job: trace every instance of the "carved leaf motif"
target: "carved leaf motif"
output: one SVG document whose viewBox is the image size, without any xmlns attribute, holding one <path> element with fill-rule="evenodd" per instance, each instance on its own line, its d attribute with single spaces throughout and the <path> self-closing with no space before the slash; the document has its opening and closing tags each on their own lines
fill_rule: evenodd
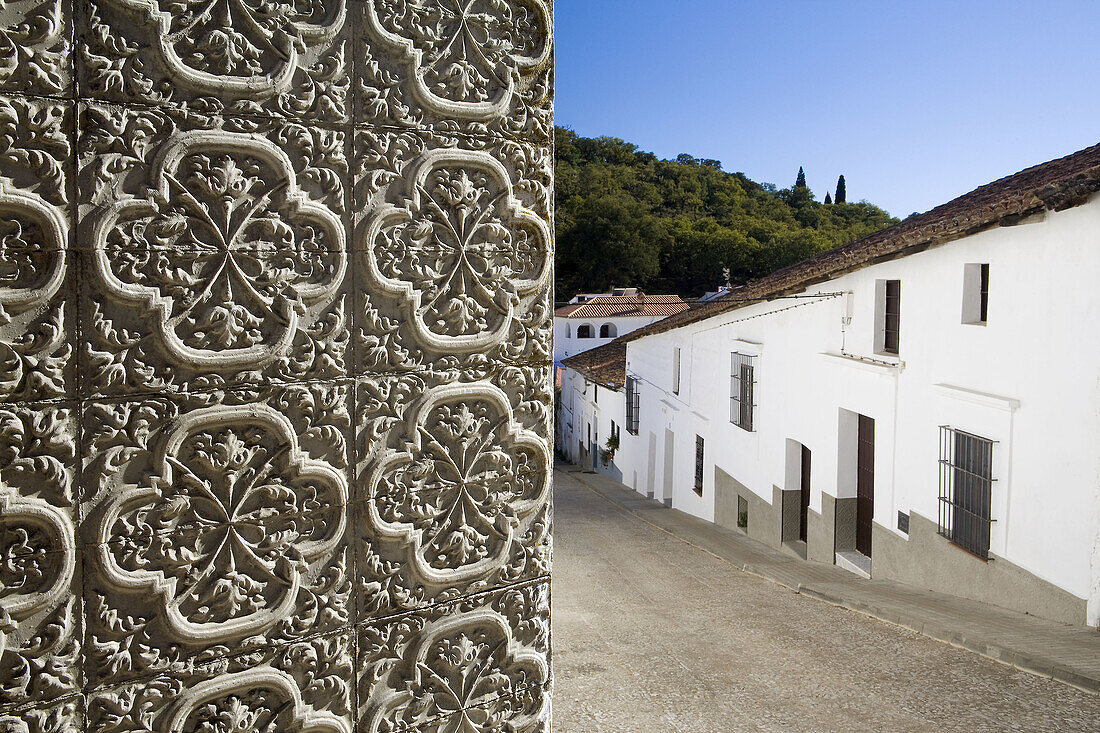
<svg viewBox="0 0 1100 733">
<path fill-rule="evenodd" d="M 66 70 L 63 65 L 70 46 L 65 34 L 61 0 L 48 0 L 40 3 L 28 2 L 18 3 L 25 8 L 20 21 L 10 26 L 0 26 L 0 90 L 57 94 L 64 91 L 67 83 Z"/>
<path fill-rule="evenodd" d="M 158 608 L 171 632 L 181 641 L 217 642 L 263 632 L 283 620 L 295 605 L 308 564 L 331 553 L 342 535 L 347 491 L 346 478 L 331 467 L 303 456 L 289 421 L 271 408 L 253 406 L 244 408 L 214 407 L 189 413 L 165 436 L 156 472 L 147 484 L 121 492 L 108 507 L 101 525 L 99 556 L 102 570 L 114 586 L 135 591 L 152 590 L 158 599 Z"/>
<path fill-rule="evenodd" d="M 489 155 L 480 152 L 438 150 L 425 154 L 409 174 L 407 203 L 403 207 L 385 206 L 375 214 L 367 231 L 367 270 L 382 291 L 404 299 L 409 320 L 422 344 L 450 352 L 480 351 L 505 339 L 522 298 L 535 293 L 548 279 L 551 256 L 551 239 L 547 223 L 514 199 L 511 182 L 504 167 Z"/>
<path fill-rule="evenodd" d="M 290 347 L 307 306 L 335 297 L 345 270 L 343 227 L 338 217 L 300 192 L 289 158 L 266 139 L 248 134 L 200 131 L 182 134 L 171 141 L 159 159 L 153 175 L 155 186 L 146 200 L 122 200 L 111 207 L 95 228 L 96 264 L 104 286 L 119 297 L 142 304 L 152 316 L 163 346 L 181 363 L 196 368 L 257 367 L 283 356 Z"/>
<path fill-rule="evenodd" d="M 368 516 L 379 536 L 408 546 L 414 574 L 423 581 L 451 585 L 483 578 L 505 565 L 512 542 L 526 531 L 531 519 L 548 499 L 550 460 L 544 443 L 514 423 L 511 408 L 503 392 L 488 384 L 442 386 L 428 392 L 412 412 L 404 428 L 405 450 L 384 453 L 368 477 Z"/>
</svg>

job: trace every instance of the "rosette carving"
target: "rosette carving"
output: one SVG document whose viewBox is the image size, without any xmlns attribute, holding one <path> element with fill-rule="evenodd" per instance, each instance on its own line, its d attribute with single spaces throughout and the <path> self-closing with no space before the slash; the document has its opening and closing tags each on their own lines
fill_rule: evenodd
<svg viewBox="0 0 1100 733">
<path fill-rule="evenodd" d="M 484 121 L 507 114 L 519 83 L 540 71 L 550 62 L 552 45 L 551 11 L 543 0 L 434 0 L 412 3 L 401 0 L 368 0 L 366 7 L 367 26 L 378 39 L 401 53 L 407 65 L 413 94 L 422 106 L 443 117 Z"/>
<path fill-rule="evenodd" d="M 287 417 L 264 405 L 209 407 L 179 417 L 156 452 L 154 472 L 145 484 L 122 490 L 109 505 L 100 524 L 97 552 L 105 580 L 121 590 L 150 593 L 170 631 L 180 640 L 218 643 L 241 636 L 264 633 L 291 613 L 309 563 L 333 553 L 343 535 L 347 484 L 344 475 L 327 464 L 307 457 L 299 448 L 296 434 Z"/>
<path fill-rule="evenodd" d="M 370 701 L 364 723 L 365 733 L 378 733 L 402 730 L 430 730 L 442 733 L 460 733 L 489 730 L 525 730 L 542 714 L 545 700 L 538 689 L 550 679 L 546 657 L 518 644 L 506 619 L 492 609 L 480 609 L 444 618 L 425 626 Z"/>
<path fill-rule="evenodd" d="M 424 154 L 408 176 L 408 195 L 403 206 L 384 205 L 371 220 L 366 233 L 367 272 L 381 290 L 404 300 L 409 320 L 420 342 L 438 350 L 465 352 L 481 350 L 505 340 L 522 298 L 534 294 L 547 283 L 551 267 L 551 236 L 548 223 L 515 199 L 508 173 L 502 164 L 486 153 L 460 150 L 436 150 Z"/>
<path fill-rule="evenodd" d="M 438 584 L 457 584 L 485 577 L 506 563 L 513 541 L 523 533 L 549 496 L 551 459 L 545 441 L 516 424 L 506 395 L 499 388 L 487 383 L 446 385 L 431 390 L 422 397 L 405 424 L 403 449 L 385 451 L 368 477 L 368 517 L 376 536 L 403 544 L 410 564 L 419 579 Z"/>
<path fill-rule="evenodd" d="M 307 306 L 335 298 L 345 273 L 344 229 L 338 216 L 300 191 L 288 155 L 260 135 L 193 130 L 171 138 L 151 168 L 154 185 L 146 199 L 125 199 L 107 207 L 93 229 L 94 261 L 101 282 L 111 294 L 143 306 L 152 318 L 165 349 L 180 362 L 196 368 L 256 368 L 286 355 Z"/>
</svg>

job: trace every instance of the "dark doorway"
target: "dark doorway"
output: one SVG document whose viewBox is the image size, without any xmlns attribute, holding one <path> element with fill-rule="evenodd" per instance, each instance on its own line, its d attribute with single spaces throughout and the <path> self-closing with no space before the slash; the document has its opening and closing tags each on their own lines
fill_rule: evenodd
<svg viewBox="0 0 1100 733">
<path fill-rule="evenodd" d="M 857 457 L 857 500 L 856 549 L 869 558 L 872 554 L 872 528 L 874 509 L 874 420 L 863 415 L 858 416 Z"/>
<path fill-rule="evenodd" d="M 800 508 L 799 540 L 807 542 L 808 530 L 808 512 L 810 500 L 810 478 L 811 452 L 804 444 L 801 448 Z"/>
</svg>

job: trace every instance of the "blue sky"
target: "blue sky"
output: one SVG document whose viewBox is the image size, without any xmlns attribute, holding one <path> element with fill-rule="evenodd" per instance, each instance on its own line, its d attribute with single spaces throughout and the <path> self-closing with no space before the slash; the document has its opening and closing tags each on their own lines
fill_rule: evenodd
<svg viewBox="0 0 1100 733">
<path fill-rule="evenodd" d="M 1001 176 L 1100 142 L 1100 71 L 1095 60 L 1100 43 L 1100 0 L 752 0 L 557 0 L 557 122 L 584 136 L 619 136 L 668 159 L 682 152 L 722 161 L 726 171 L 742 171 L 755 180 L 790 187 L 801 164 L 820 200 L 842 172 L 846 177 L 849 202 L 866 198 L 900 217 L 928 209 Z"/>
</svg>

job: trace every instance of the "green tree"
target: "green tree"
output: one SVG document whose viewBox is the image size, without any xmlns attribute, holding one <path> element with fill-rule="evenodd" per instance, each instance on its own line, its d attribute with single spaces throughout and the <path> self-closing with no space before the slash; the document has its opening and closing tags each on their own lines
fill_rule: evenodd
<svg viewBox="0 0 1100 733">
<path fill-rule="evenodd" d="M 609 195 L 585 200 L 577 211 L 576 222 L 568 231 L 559 233 L 557 257 L 560 287 L 563 294 L 572 291 L 602 291 L 618 285 L 647 284 L 658 274 L 659 254 L 667 244 L 667 237 L 660 222 L 636 202 L 626 197 L 614 197 Z"/>
<path fill-rule="evenodd" d="M 779 191 L 775 185 L 754 182 L 742 173 L 725 173 L 719 161 L 684 153 L 675 160 L 662 160 L 619 138 L 583 138 L 568 130 L 557 128 L 555 142 L 556 183 L 555 214 L 557 244 L 556 281 L 559 298 L 566 299 L 576 292 L 601 291 L 613 286 L 637 286 L 652 292 L 666 292 L 695 297 L 725 281 L 722 270 L 729 269 L 732 285 L 740 284 L 812 255 L 846 243 L 895 222 L 886 212 L 868 203 L 826 206 L 814 199 L 800 170 L 800 185 Z"/>
<path fill-rule="evenodd" d="M 806 178 L 803 167 L 800 166 L 796 179 L 795 188 L 808 188 Z"/>
<path fill-rule="evenodd" d="M 832 204 L 833 203 L 831 195 L 828 191 L 825 198 L 824 203 L 827 206 Z"/>
<path fill-rule="evenodd" d="M 842 204 L 846 203 L 846 184 L 844 175 L 840 175 L 837 185 L 835 199 L 835 203 Z"/>
</svg>

